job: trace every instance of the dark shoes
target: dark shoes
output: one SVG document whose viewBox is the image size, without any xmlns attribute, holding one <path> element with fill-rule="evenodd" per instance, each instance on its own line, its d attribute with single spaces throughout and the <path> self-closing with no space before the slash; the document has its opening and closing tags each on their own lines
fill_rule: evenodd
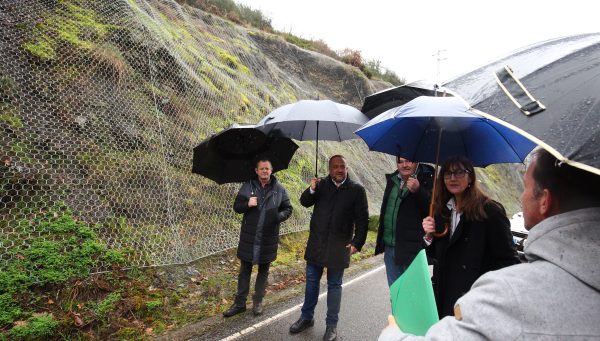
<svg viewBox="0 0 600 341">
<path fill-rule="evenodd" d="M 241 313 L 246 311 L 246 306 L 239 306 L 234 303 L 229 309 L 224 312 L 223 311 L 223 316 L 226 317 L 230 317 Z M 255 316 L 258 316 L 263 314 L 263 306 L 262 302 L 254 302 L 252 311 Z"/>
<path fill-rule="evenodd" d="M 299 333 L 314 325 L 314 320 L 305 320 L 301 318 L 299 318 L 295 323 L 291 325 L 290 330 L 289 328 L 290 333 L 294 334 Z"/>
<path fill-rule="evenodd" d="M 299 318 L 289 329 L 290 333 L 294 334 L 299 333 L 305 330 L 314 325 L 314 320 L 306 320 Z M 333 341 L 337 339 L 337 331 L 336 326 L 326 326 L 326 331 L 323 337 L 323 341 Z"/>
<path fill-rule="evenodd" d="M 263 313 L 263 306 L 262 302 L 254 302 L 253 305 L 253 314 L 256 316 L 262 315 Z"/>
<path fill-rule="evenodd" d="M 332 341 L 336 340 L 337 336 L 337 333 L 336 326 L 326 326 L 326 331 L 323 337 L 323 340 L 326 341 Z"/>
<path fill-rule="evenodd" d="M 226 317 L 230 317 L 246 311 L 246 306 L 238 306 L 234 303 L 229 309 L 224 312 L 223 311 L 223 316 Z"/>
</svg>

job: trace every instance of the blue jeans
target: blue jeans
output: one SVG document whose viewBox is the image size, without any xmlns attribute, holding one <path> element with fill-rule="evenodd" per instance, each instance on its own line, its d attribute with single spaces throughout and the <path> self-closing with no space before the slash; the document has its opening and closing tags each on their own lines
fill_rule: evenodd
<svg viewBox="0 0 600 341">
<path fill-rule="evenodd" d="M 400 265 L 396 264 L 394 259 L 395 253 L 395 247 L 391 246 L 385 246 L 384 253 L 384 264 L 385 264 L 388 286 L 392 287 L 391 286 L 403 273 L 407 268 L 407 266 Z"/>
<path fill-rule="evenodd" d="M 327 268 L 327 283 L 328 287 L 327 294 L 327 305 L 326 326 L 337 326 L 338 316 L 340 309 L 342 293 L 342 284 L 344 269 L 331 269 Z M 312 320 L 314 316 L 314 311 L 317 304 L 320 288 L 320 280 L 323 273 L 324 267 L 311 263 L 307 263 L 306 268 L 306 282 L 305 299 L 301 311 L 301 318 L 305 320 Z"/>
</svg>

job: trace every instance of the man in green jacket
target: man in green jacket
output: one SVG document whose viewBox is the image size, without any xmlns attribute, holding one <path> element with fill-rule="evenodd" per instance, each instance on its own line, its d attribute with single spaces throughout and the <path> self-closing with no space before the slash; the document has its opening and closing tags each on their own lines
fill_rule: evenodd
<svg viewBox="0 0 600 341">
<path fill-rule="evenodd" d="M 380 217 L 375 254 L 384 253 L 384 262 L 389 287 L 403 273 L 424 246 L 423 240 L 424 234 L 422 226 L 422 221 L 428 214 L 434 170 L 431 166 L 414 162 L 402 157 L 397 157 L 397 171 L 391 174 L 386 175 L 387 181 L 380 212 Z"/>
</svg>

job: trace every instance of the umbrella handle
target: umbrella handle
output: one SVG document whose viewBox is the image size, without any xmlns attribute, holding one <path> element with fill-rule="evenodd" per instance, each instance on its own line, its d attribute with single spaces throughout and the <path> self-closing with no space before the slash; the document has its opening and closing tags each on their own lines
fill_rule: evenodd
<svg viewBox="0 0 600 341">
<path fill-rule="evenodd" d="M 441 238 L 447 235 L 449 230 L 448 225 L 446 224 L 444 224 L 444 230 L 441 232 L 435 232 L 431 233 L 432 236 L 436 238 Z"/>
<path fill-rule="evenodd" d="M 437 170 L 437 165 L 436 163 L 434 178 L 434 182 L 432 192 L 432 194 L 429 207 L 429 216 L 433 217 L 434 204 L 435 200 L 435 194 L 437 187 L 437 174 L 438 168 Z"/>
<path fill-rule="evenodd" d="M 433 216 L 434 205 L 436 193 L 437 192 L 438 180 L 438 173 L 439 157 L 441 144 L 442 134 L 442 128 L 440 128 L 438 135 L 438 141 L 436 155 L 435 167 L 434 178 L 434 182 L 433 186 L 431 199 L 429 209 L 429 216 Z"/>
</svg>

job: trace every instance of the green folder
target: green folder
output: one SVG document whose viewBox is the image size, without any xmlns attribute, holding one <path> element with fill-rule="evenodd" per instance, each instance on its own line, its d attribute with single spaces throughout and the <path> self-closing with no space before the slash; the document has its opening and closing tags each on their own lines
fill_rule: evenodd
<svg viewBox="0 0 600 341">
<path fill-rule="evenodd" d="M 439 320 L 429 272 L 425 250 L 421 250 L 405 272 L 394 282 L 390 288 L 392 312 L 396 322 L 403 332 L 419 336 L 424 336 L 430 327 Z"/>
</svg>

